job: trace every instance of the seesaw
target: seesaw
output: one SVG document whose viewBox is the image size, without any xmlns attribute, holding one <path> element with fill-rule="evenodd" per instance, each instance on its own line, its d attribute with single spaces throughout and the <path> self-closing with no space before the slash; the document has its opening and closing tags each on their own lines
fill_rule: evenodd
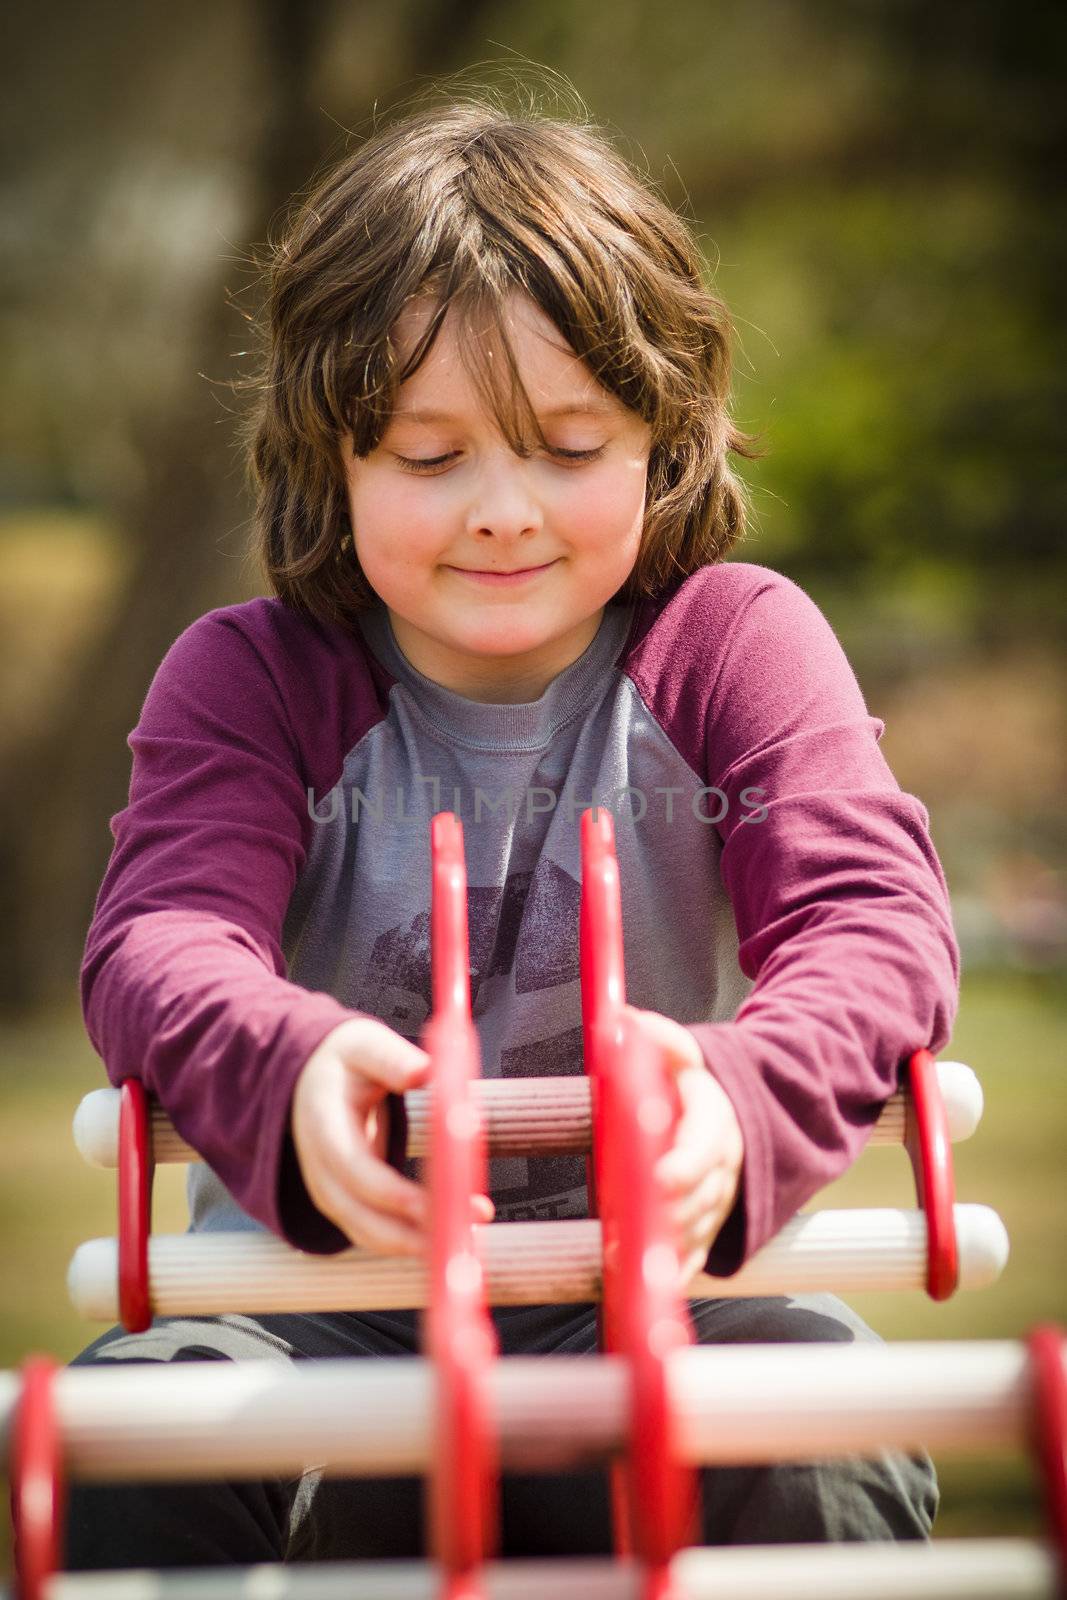
<svg viewBox="0 0 1067 1600">
<path fill-rule="evenodd" d="M 119 1167 L 119 1238 L 88 1242 L 73 1259 L 69 1287 L 80 1310 L 139 1329 L 156 1314 L 423 1307 L 421 1359 L 305 1363 L 281 1375 L 259 1362 L 182 1364 L 181 1369 L 59 1370 L 42 1358 L 0 1378 L 0 1427 L 10 1429 L 20 1600 L 75 1600 L 79 1596 L 432 1596 L 640 1596 L 645 1600 L 817 1593 L 824 1596 L 1053 1596 L 1065 1570 L 1064 1345 L 1058 1329 L 1037 1329 L 1027 1343 L 696 1347 L 664 1203 L 651 1177 L 678 1115 L 672 1082 L 623 1005 L 625 1000 L 618 873 L 610 812 L 582 815 L 581 986 L 586 1079 L 482 1084 L 469 996 L 465 869 L 460 821 L 444 812 L 432 821 L 431 1012 L 422 1040 L 433 1062 L 431 1089 L 405 1097 L 406 1153 L 428 1157 L 432 1244 L 426 1264 L 350 1250 L 333 1257 L 306 1256 L 269 1235 L 150 1237 L 151 1174 L 155 1160 L 190 1160 L 192 1153 L 135 1081 L 88 1097 L 76 1116 L 77 1143 L 90 1161 Z M 433 1561 L 160 1573 L 59 1574 L 63 1474 L 89 1479 L 219 1477 L 302 1468 L 312 1461 L 348 1475 L 425 1474 Z M 960 1449 L 1029 1442 L 1037 1451 L 1045 1480 L 1052 1539 L 961 1541 L 923 1545 L 694 1549 L 699 1466 L 726 1462 L 803 1459 L 897 1446 Z M 903 1142 L 914 1170 L 919 1208 L 802 1214 L 730 1279 L 694 1276 L 685 1296 L 767 1294 L 811 1289 L 923 1288 L 936 1299 L 996 1280 L 1007 1256 L 1006 1233 L 994 1211 L 955 1203 L 950 1139 L 969 1136 L 981 1114 L 981 1094 L 969 1069 L 918 1050 L 903 1066 L 904 1090 L 886 1105 L 870 1142 Z M 496 1560 L 499 1471 L 560 1470 L 600 1463 L 612 1471 L 616 1559 L 533 1563 Z M 588 1153 L 590 1220 L 473 1226 L 468 1196 L 485 1187 L 487 1153 Z M 488 1305 L 599 1300 L 602 1355 L 591 1358 L 500 1358 Z"/>
</svg>

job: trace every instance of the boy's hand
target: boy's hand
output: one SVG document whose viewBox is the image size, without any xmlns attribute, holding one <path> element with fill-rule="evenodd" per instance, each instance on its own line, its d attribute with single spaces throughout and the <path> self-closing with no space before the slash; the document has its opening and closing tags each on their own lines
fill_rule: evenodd
<svg viewBox="0 0 1067 1600">
<path fill-rule="evenodd" d="M 384 1160 L 388 1117 L 382 1102 L 389 1091 L 399 1094 L 426 1084 L 431 1064 L 427 1053 L 375 1018 L 351 1018 L 330 1031 L 307 1060 L 297 1080 L 291 1107 L 292 1134 L 301 1172 L 311 1201 L 357 1245 L 386 1255 L 422 1255 L 428 1247 L 429 1198 L 424 1187 L 399 1173 Z M 472 1196 L 473 1221 L 490 1222 L 495 1211 L 488 1195 Z"/>
<path fill-rule="evenodd" d="M 682 1106 L 672 1148 L 660 1159 L 656 1171 L 664 1194 L 669 1198 L 672 1219 L 676 1228 L 682 1269 L 683 1290 L 704 1265 L 710 1249 L 736 1200 L 744 1156 L 743 1136 L 729 1097 L 708 1069 L 697 1041 L 681 1024 L 661 1014 L 627 1005 L 624 1009 L 634 1017 L 651 1041 L 663 1047 L 665 1060 L 675 1075 Z"/>
</svg>

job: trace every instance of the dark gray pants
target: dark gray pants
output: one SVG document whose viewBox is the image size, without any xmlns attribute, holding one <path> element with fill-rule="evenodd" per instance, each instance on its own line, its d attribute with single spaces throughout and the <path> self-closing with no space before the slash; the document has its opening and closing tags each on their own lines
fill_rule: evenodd
<svg viewBox="0 0 1067 1600">
<path fill-rule="evenodd" d="M 411 1558 L 425 1555 L 422 1479 L 326 1479 L 312 1471 L 296 1478 L 241 1482 L 70 1485 L 65 1563 L 69 1570 L 245 1564 L 278 1561 Z M 715 1544 L 926 1539 L 939 1503 L 936 1477 L 928 1455 L 884 1451 L 869 1459 L 857 1457 L 815 1463 L 702 1469 L 703 1543 Z M 120 1362 L 398 1356 L 418 1353 L 418 1312 L 159 1318 L 143 1335 L 112 1328 L 79 1354 L 72 1366 Z M 608 1476 L 601 1471 L 555 1475 L 504 1474 L 501 1484 L 501 1556 L 508 1557 L 611 1553 Z M 828 1293 L 802 1296 L 690 1301 L 690 1309 L 701 1344 L 878 1341 L 879 1337 L 845 1303 Z M 583 1354 L 596 1350 L 595 1306 L 494 1308 L 502 1354 Z"/>
</svg>

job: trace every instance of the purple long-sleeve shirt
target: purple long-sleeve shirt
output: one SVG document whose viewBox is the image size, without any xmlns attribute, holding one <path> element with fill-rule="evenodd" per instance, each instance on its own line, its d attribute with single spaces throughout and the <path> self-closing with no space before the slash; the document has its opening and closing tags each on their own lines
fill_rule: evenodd
<svg viewBox="0 0 1067 1600">
<path fill-rule="evenodd" d="M 595 800 L 612 808 L 620 870 L 628 1002 L 685 1023 L 735 1108 L 746 1147 L 740 1196 L 707 1261 L 710 1273 L 731 1274 L 859 1153 L 909 1054 L 947 1044 L 958 1001 L 959 958 L 946 886 L 922 803 L 900 789 L 877 744 L 882 731 L 826 618 L 797 584 L 761 564 L 733 562 L 701 568 L 663 598 L 607 607 L 595 640 L 533 703 L 473 702 L 422 676 L 400 652 L 383 606 L 363 614 L 357 634 L 262 598 L 208 612 L 179 635 L 156 672 L 134 731 L 129 805 L 110 820 L 115 842 L 88 934 L 80 981 L 86 1027 L 113 1083 L 140 1076 L 203 1160 L 189 1169 L 192 1228 L 269 1228 L 306 1251 L 334 1252 L 349 1242 L 307 1196 L 289 1131 L 290 1100 L 303 1063 L 328 1032 L 351 1015 L 374 1015 L 417 1043 L 429 1011 L 429 818 L 452 809 L 464 823 L 473 1007 L 484 1077 L 551 1075 L 583 1071 L 578 952 L 581 811 Z M 500 1220 L 586 1215 L 585 1160 L 572 1157 L 491 1162 L 490 1187 Z"/>
</svg>

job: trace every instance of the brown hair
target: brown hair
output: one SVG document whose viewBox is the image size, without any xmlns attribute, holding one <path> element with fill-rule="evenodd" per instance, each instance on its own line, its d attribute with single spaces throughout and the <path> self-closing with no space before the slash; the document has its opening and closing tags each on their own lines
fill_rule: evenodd
<svg viewBox="0 0 1067 1600">
<path fill-rule="evenodd" d="M 603 386 L 651 426 L 644 526 L 637 561 L 615 601 L 657 594 L 702 566 L 722 560 L 745 532 L 746 493 L 727 461 L 730 452 L 753 457 L 759 452 L 728 416 L 732 331 L 726 307 L 701 281 L 701 254 L 687 223 L 634 170 L 592 123 L 510 111 L 477 94 L 419 110 L 382 127 L 325 174 L 298 205 L 267 261 L 266 329 L 261 365 L 249 383 L 255 400 L 240 428 L 250 485 L 257 501 L 250 548 L 275 594 L 289 605 L 347 625 L 376 598 L 359 566 L 352 540 L 340 443 L 349 428 L 360 458 L 378 446 L 401 385 L 421 364 L 450 308 L 465 333 L 493 330 L 508 381 L 480 338 L 459 339 L 465 359 L 483 353 L 471 372 L 510 446 L 523 453 L 520 417 L 545 446 L 502 322 L 505 299 L 518 289 L 532 297 Z M 406 301 L 430 293 L 438 304 L 403 371 L 389 332 Z"/>
</svg>

